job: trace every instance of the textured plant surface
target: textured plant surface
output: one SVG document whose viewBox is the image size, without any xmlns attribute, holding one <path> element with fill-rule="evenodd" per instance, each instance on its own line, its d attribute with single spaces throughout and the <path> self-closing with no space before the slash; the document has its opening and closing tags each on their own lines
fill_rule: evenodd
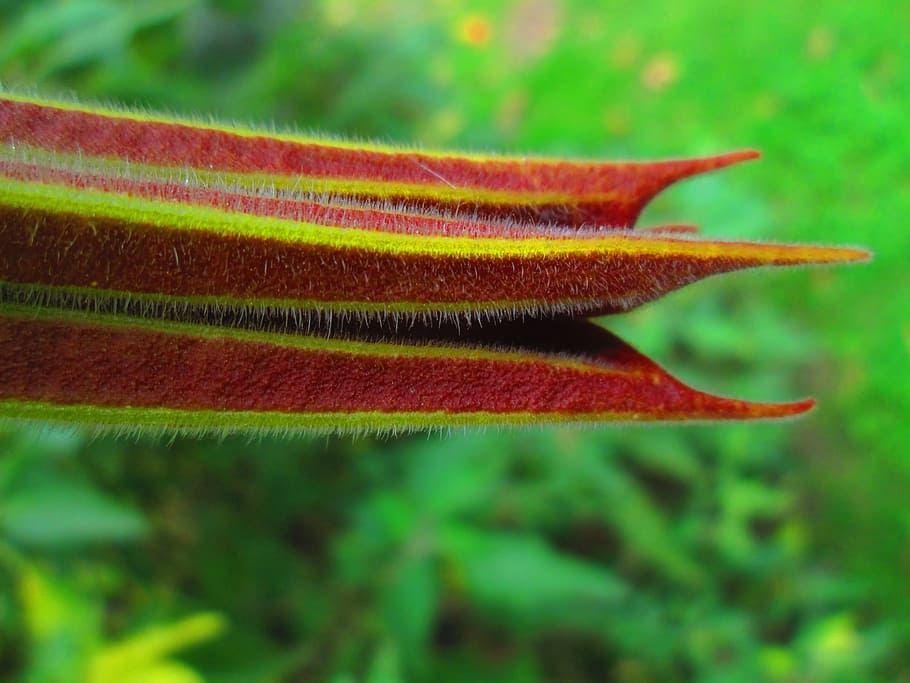
<svg viewBox="0 0 910 683">
<path fill-rule="evenodd" d="M 418 203 L 425 208 L 514 221 L 526 218 L 568 226 L 584 225 L 630 228 L 646 203 L 658 192 L 679 179 L 757 156 L 750 151 L 703 159 L 657 163 L 588 163 L 504 158 L 398 149 L 386 146 L 338 142 L 294 136 L 265 135 L 262 131 L 225 127 L 126 112 L 119 113 L 58 102 L 52 105 L 35 98 L 7 96 L 4 100 L 0 138 L 51 153 L 55 161 L 87 155 L 116 166 L 125 161 L 159 174 L 168 169 L 220 184 L 229 182 L 254 191 L 258 187 L 324 194 L 372 202 Z"/>
<path fill-rule="evenodd" d="M 508 683 L 892 683 L 910 680 L 910 602 L 907 598 L 910 288 L 904 286 L 910 233 L 906 228 L 910 43 L 906 2 L 759 3 L 586 0 L 476 0 L 416 3 L 409 0 L 39 0 L 0 3 L 0 82 L 91 101 L 133 103 L 180 116 L 212 112 L 222 121 L 274 122 L 274 129 L 336 131 L 353 140 L 418 141 L 426 147 L 509 151 L 579 159 L 665 159 L 756 146 L 765 158 L 677 183 L 649 202 L 631 235 L 680 221 L 700 225 L 704 239 L 870 246 L 875 262 L 854 268 L 759 269 L 705 280 L 622 315 L 596 320 L 693 387 L 762 401 L 816 395 L 820 407 L 799 420 L 595 428 L 475 429 L 362 438 L 238 436 L 117 438 L 32 424 L 0 427 L 0 680 L 15 683 L 149 683 L 467 683 L 481 680 Z M 124 329 L 175 330 L 200 323 L 172 320 L 184 305 L 149 304 L 156 317 L 141 319 L 143 301 L 114 310 L 96 294 L 88 318 Z M 19 182 L 91 176 L 81 159 L 31 148 L 3 158 L 20 165 Z M 216 327 L 225 339 L 288 332 L 283 314 L 239 323 L 226 313 Z M 84 297 L 31 291 L 4 306 L 4 315 L 54 301 L 71 306 Z M 211 196 L 208 207 L 234 210 L 245 188 L 207 176 Z M 90 161 L 110 192 L 147 173 L 136 160 L 112 174 Z M 447 224 L 466 236 L 493 222 L 515 227 L 476 209 Z M 166 203 L 204 206 L 178 170 L 154 170 L 185 188 Z M 360 199 L 343 198 L 328 219 L 356 227 Z M 435 235 L 440 208 L 427 207 L 407 234 Z M 308 208 L 276 195 L 256 200 L 293 219 Z M 360 343 L 381 344 L 394 327 L 373 319 Z M 58 305 L 24 317 L 37 323 L 75 315 Z M 525 331 L 522 348 L 540 352 L 546 345 Z M 413 337 L 440 334 L 422 317 Z M 576 346 L 573 362 L 590 355 Z"/>
<path fill-rule="evenodd" d="M 109 425 L 215 429 L 373 429 L 463 425 L 773 417 L 803 412 L 812 401 L 780 406 L 723 400 L 689 389 L 593 325 L 577 326 L 564 318 L 626 311 L 707 276 L 758 266 L 862 260 L 867 253 L 855 249 L 726 242 L 694 238 L 675 227 L 643 233 L 629 231 L 643 205 L 674 180 L 756 156 L 748 152 L 698 160 L 645 163 L 597 163 L 462 156 L 290 137 L 7 95 L 0 97 L 0 174 L 0 278 L 7 300 L 137 310 L 142 317 L 171 316 L 208 323 L 277 317 L 302 338 L 160 324 L 147 326 L 136 320 L 65 315 L 30 320 L 26 309 L 9 309 L 0 316 L 0 406 L 8 417 Z M 417 320 L 456 327 L 412 338 Z M 387 326 L 381 343 L 364 328 L 369 320 Z M 547 320 L 545 324 L 528 322 L 501 328 L 509 318 Z M 481 334 L 467 329 L 472 322 L 494 326 Z M 534 350 L 534 335 L 546 337 L 545 348 Z M 586 353 L 571 359 L 580 344 Z"/>
</svg>

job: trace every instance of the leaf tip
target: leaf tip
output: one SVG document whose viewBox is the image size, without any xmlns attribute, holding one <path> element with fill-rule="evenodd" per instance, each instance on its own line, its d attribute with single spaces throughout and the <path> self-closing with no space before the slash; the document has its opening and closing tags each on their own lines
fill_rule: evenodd
<svg viewBox="0 0 910 683">
<path fill-rule="evenodd" d="M 789 402 L 772 403 L 768 402 L 756 402 L 722 398 L 712 396 L 714 403 L 706 414 L 707 419 L 732 420 L 754 420 L 785 419 L 799 416 L 808 412 L 815 407 L 816 401 L 810 398 Z"/>
<path fill-rule="evenodd" d="M 813 410 L 816 405 L 816 400 L 813 398 L 806 398 L 801 400 L 784 403 L 778 403 L 756 404 L 759 408 L 760 414 L 756 417 L 779 418 L 783 418 L 799 416 Z"/>
<path fill-rule="evenodd" d="M 874 255 L 870 250 L 860 247 L 821 246 L 812 248 L 814 252 L 813 257 L 807 258 L 806 262 L 821 264 L 848 263 L 861 263 L 871 261 Z"/>
<path fill-rule="evenodd" d="M 666 175 L 666 182 L 673 182 L 711 171 L 719 170 L 736 164 L 760 158 L 761 154 L 757 149 L 745 149 L 704 157 L 663 162 Z"/>
</svg>

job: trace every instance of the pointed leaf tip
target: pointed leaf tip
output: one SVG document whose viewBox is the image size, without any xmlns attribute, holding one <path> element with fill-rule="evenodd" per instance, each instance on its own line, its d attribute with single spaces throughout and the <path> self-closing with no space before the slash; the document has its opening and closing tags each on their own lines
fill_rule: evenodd
<svg viewBox="0 0 910 683">
<path fill-rule="evenodd" d="M 812 398 L 808 398 L 800 400 L 784 403 L 755 403 L 749 404 L 751 416 L 757 418 L 785 418 L 798 416 L 810 411 L 815 407 L 816 401 Z"/>
<path fill-rule="evenodd" d="M 874 258 L 874 252 L 863 248 L 853 247 L 841 247 L 834 249 L 839 249 L 843 254 L 844 258 L 841 259 L 841 262 L 855 262 L 859 263 L 872 261 Z"/>
<path fill-rule="evenodd" d="M 792 263 L 797 265 L 802 263 L 821 265 L 828 264 L 862 262 L 869 261 L 873 256 L 872 252 L 863 248 L 832 246 L 807 246 L 791 245 L 788 249 L 789 253 L 784 255 L 784 260 L 775 262 L 780 264 Z"/>
<path fill-rule="evenodd" d="M 635 189 L 627 194 L 626 201 L 627 205 L 620 223 L 609 223 L 618 216 L 615 212 L 605 211 L 606 207 L 594 203 L 585 206 L 585 219 L 596 224 L 629 227 L 633 226 L 642 210 L 658 194 L 679 181 L 761 157 L 758 151 L 750 149 L 697 158 L 681 158 L 657 161 L 631 163 L 628 167 L 638 170 L 629 174 L 630 182 L 635 182 Z"/>
<path fill-rule="evenodd" d="M 812 407 L 812 400 L 787 404 L 762 404 L 714 396 L 688 386 L 607 331 L 587 321 L 542 321 L 528 324 L 526 336 L 517 322 L 472 329 L 470 335 L 442 336 L 437 328 L 400 331 L 383 343 L 364 331 L 352 338 L 333 327 L 332 337 L 275 334 L 111 316 L 0 306 L 0 419 L 33 419 L 113 426 L 145 425 L 173 429 L 211 430 L 264 429 L 368 430 L 429 428 L 445 426 L 765 419 L 796 415 Z"/>
<path fill-rule="evenodd" d="M 694 411 L 686 415 L 679 416 L 679 421 L 692 420 L 725 421 L 730 420 L 754 420 L 783 419 L 796 417 L 813 409 L 816 404 L 815 400 L 810 398 L 791 402 L 772 403 L 768 402 L 755 402 L 729 398 L 698 392 L 701 396 L 699 411 Z"/>
<path fill-rule="evenodd" d="M 697 175 L 725 168 L 740 163 L 758 159 L 762 155 L 757 150 L 747 149 L 709 156 L 689 159 L 674 159 L 655 163 L 662 171 L 663 181 L 668 185 L 674 182 Z"/>
</svg>

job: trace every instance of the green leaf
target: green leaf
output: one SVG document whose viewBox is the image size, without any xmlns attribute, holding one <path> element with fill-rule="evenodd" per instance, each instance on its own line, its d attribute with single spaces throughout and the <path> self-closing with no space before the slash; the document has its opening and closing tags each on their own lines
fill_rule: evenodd
<svg viewBox="0 0 910 683">
<path fill-rule="evenodd" d="M 365 679 L 365 683 L 403 683 L 398 652 L 392 643 L 385 642 L 376 651 L 370 664 L 369 670 Z"/>
<path fill-rule="evenodd" d="M 148 666 L 138 671 L 132 672 L 123 677 L 114 678 L 92 679 L 89 683 L 206 683 L 201 675 L 184 664 L 165 661 Z"/>
<path fill-rule="evenodd" d="M 35 546 L 74 546 L 88 543 L 133 541 L 141 537 L 147 531 L 147 524 L 141 513 L 87 486 L 73 483 L 49 482 L 15 492 L 0 503 L 0 528 L 6 536 L 18 543 Z"/>
<path fill-rule="evenodd" d="M 26 567 L 19 576 L 18 585 L 19 598 L 23 609 L 29 640 L 28 680 L 37 683 L 67 683 L 81 679 L 80 672 L 85 670 L 90 654 L 97 645 L 100 635 L 100 610 L 88 597 L 69 586 L 31 567 Z"/>
<path fill-rule="evenodd" d="M 597 492 L 598 499 L 603 501 L 601 513 L 605 521 L 614 527 L 632 551 L 677 581 L 694 582 L 700 578 L 700 568 L 683 552 L 659 510 L 634 479 L 621 469 L 599 461 L 598 453 L 591 453 L 592 458 L 586 471 L 588 482 Z"/>
<path fill-rule="evenodd" d="M 121 642 L 108 645 L 94 655 L 91 666 L 90 683 L 194 683 L 203 681 L 195 672 L 182 665 L 166 661 L 165 657 L 175 651 L 215 638 L 221 634 L 226 624 L 220 615 L 212 613 L 201 613 L 170 624 L 151 627 Z"/>
<path fill-rule="evenodd" d="M 444 550 L 454 566 L 454 573 L 467 596 L 483 610 L 497 617 L 533 627 L 546 625 L 552 627 L 571 625 L 599 618 L 605 609 L 613 607 L 627 596 L 627 589 L 621 580 L 605 569 L 554 550 L 534 535 L 483 531 L 454 527 L 447 530 L 443 540 Z"/>
<path fill-rule="evenodd" d="M 393 636 L 409 669 L 421 670 L 426 661 L 428 644 L 436 613 L 438 590 L 436 572 L 431 559 L 424 557 L 407 557 L 383 592 L 382 599 L 382 612 L 386 625 Z"/>
<path fill-rule="evenodd" d="M 469 511 L 491 500 L 500 481 L 506 461 L 504 456 L 512 442 L 509 437 L 501 434 L 487 434 L 479 433 L 430 442 L 411 451 L 413 462 L 409 484 L 415 500 L 430 514 L 445 517 Z"/>
</svg>

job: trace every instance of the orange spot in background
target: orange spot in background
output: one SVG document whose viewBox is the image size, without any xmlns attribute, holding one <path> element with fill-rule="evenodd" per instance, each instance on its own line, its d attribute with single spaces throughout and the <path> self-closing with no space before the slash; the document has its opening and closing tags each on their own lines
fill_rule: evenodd
<svg viewBox="0 0 910 683">
<path fill-rule="evenodd" d="M 655 92 L 663 90 L 678 81 L 680 74 L 680 68 L 678 60 L 674 55 L 667 53 L 660 53 L 649 60 L 641 72 L 641 82 L 644 87 Z"/>
<path fill-rule="evenodd" d="M 458 40 L 463 43 L 474 46 L 481 46 L 490 42 L 492 35 L 492 26 L 488 17 L 482 14 L 469 14 L 462 19 L 458 25 L 457 36 Z"/>
<path fill-rule="evenodd" d="M 505 42 L 508 46 L 509 55 L 520 62 L 541 57 L 548 53 L 561 32 L 563 23 L 561 0 L 517 0 L 505 20 L 504 35 Z"/>
</svg>

